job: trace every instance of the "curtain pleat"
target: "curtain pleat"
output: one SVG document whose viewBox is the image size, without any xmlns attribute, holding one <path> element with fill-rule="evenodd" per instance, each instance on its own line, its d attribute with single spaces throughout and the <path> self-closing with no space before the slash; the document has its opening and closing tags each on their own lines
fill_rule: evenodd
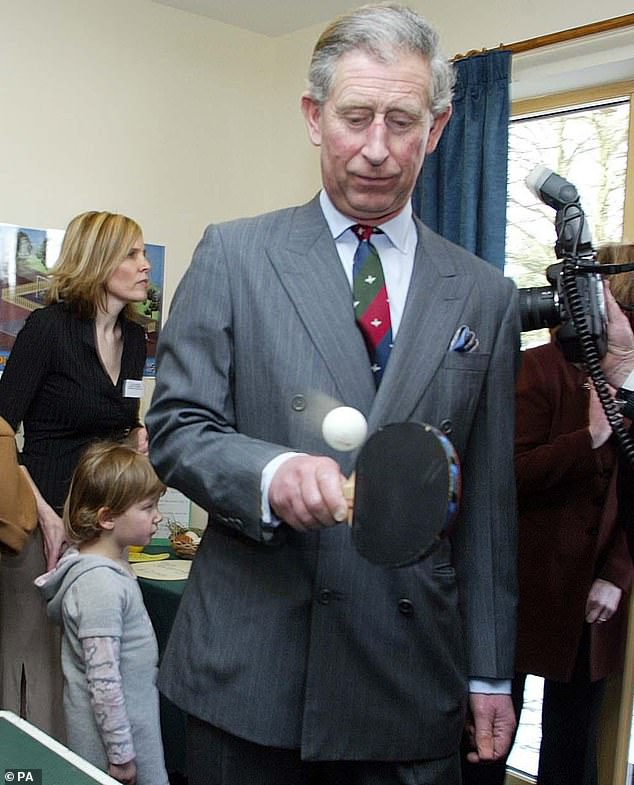
<svg viewBox="0 0 634 785">
<path fill-rule="evenodd" d="M 507 185 L 508 135 L 510 103 L 509 92 L 511 51 L 495 51 L 459 60 L 455 65 L 457 77 L 453 103 L 453 114 L 435 152 L 426 158 L 413 195 L 413 211 L 433 230 L 502 269 L 504 265 Z"/>
</svg>

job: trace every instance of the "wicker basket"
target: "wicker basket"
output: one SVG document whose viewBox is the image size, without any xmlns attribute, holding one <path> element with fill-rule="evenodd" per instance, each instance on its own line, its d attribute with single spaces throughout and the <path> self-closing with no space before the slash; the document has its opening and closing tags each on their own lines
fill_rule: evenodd
<svg viewBox="0 0 634 785">
<path fill-rule="evenodd" d="M 189 559 L 193 559 L 198 548 L 198 543 L 194 543 L 186 541 L 183 542 L 179 537 L 186 532 L 195 530 L 186 528 L 177 523 L 169 523 L 170 535 L 170 545 L 175 554 L 181 558 Z M 195 534 L 200 534 L 196 530 Z"/>
<path fill-rule="evenodd" d="M 181 558 L 189 559 L 193 559 L 198 549 L 198 544 L 180 542 L 171 538 L 170 543 L 171 547 L 175 554 Z"/>
</svg>

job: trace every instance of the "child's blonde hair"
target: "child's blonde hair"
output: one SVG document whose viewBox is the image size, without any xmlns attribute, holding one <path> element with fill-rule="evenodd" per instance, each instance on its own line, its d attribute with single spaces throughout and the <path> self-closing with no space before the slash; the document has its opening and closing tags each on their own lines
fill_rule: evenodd
<svg viewBox="0 0 634 785">
<path fill-rule="evenodd" d="M 146 498 L 157 498 L 165 492 L 166 487 L 157 476 L 148 458 L 127 445 L 111 442 L 99 442 L 87 448 L 82 455 L 74 472 L 64 509 L 64 522 L 69 539 L 77 543 L 98 539 L 102 530 L 98 519 L 99 511 L 105 509 L 114 516 L 122 514 L 134 504 Z"/>
</svg>

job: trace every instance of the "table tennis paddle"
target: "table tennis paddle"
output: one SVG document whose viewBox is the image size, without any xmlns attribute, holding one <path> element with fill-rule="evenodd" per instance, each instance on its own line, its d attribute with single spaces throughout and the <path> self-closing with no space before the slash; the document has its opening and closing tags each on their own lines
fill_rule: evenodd
<svg viewBox="0 0 634 785">
<path fill-rule="evenodd" d="M 461 476 L 459 459 L 449 439 L 432 425 L 416 422 L 404 422 L 386 425 L 373 433 L 360 450 L 354 473 L 344 485 L 344 494 L 348 500 L 353 543 L 361 555 L 373 564 L 388 567 L 406 566 L 427 557 L 449 535 L 458 510 L 461 490 Z"/>
</svg>

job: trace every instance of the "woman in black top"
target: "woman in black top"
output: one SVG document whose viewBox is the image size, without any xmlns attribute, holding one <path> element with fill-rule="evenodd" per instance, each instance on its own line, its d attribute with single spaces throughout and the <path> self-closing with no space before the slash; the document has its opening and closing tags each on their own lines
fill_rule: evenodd
<svg viewBox="0 0 634 785">
<path fill-rule="evenodd" d="M 19 714 L 52 735 L 63 740 L 62 681 L 59 657 L 59 630 L 48 622 L 45 605 L 32 583 L 35 577 L 55 565 L 65 545 L 61 515 L 71 476 L 82 450 L 97 439 L 129 439 L 140 451 L 147 452 L 147 436 L 138 419 L 145 354 L 144 328 L 134 320 L 134 304 L 146 300 L 150 266 L 146 258 L 141 227 L 129 217 L 103 212 L 86 212 L 72 219 L 66 231 L 58 262 L 53 269 L 45 307 L 32 311 L 18 335 L 0 382 L 0 415 L 16 430 L 22 422 L 25 436 L 20 460 L 36 494 L 39 525 L 19 556 L 3 555 L 0 567 L 0 706 Z"/>
</svg>

